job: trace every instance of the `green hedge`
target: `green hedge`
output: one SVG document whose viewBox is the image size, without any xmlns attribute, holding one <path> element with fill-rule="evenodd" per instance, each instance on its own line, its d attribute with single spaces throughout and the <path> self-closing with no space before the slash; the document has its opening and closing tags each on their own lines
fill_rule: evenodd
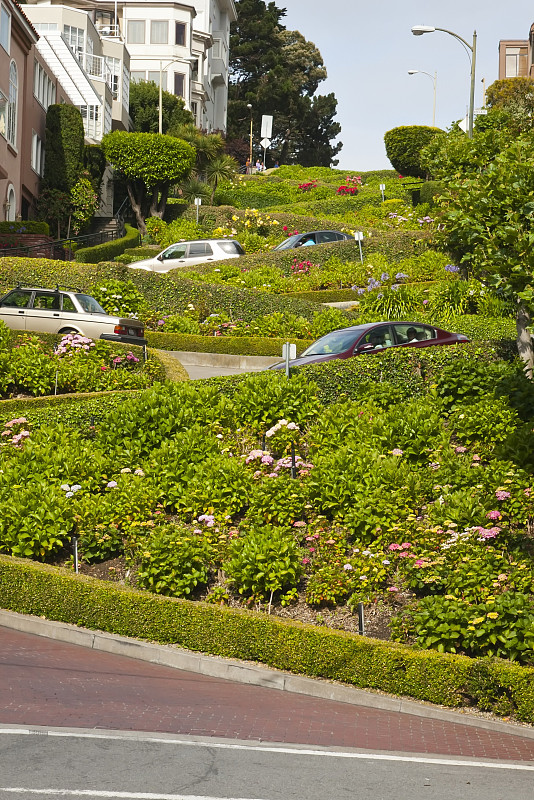
<svg viewBox="0 0 534 800">
<path fill-rule="evenodd" d="M 0 423 L 22 416 L 26 417 L 32 426 L 61 423 L 77 427 L 88 424 L 93 419 L 100 421 L 110 412 L 122 405 L 124 401 L 140 390 L 115 391 L 71 394 L 65 395 L 20 398 L 0 401 Z"/>
<path fill-rule="evenodd" d="M 448 364 L 459 359 L 467 359 L 477 363 L 488 363 L 501 360 L 506 349 L 501 342 L 476 342 L 440 347 L 416 348 L 396 348 L 375 354 L 346 359 L 337 359 L 323 363 L 300 368 L 308 381 L 315 383 L 318 387 L 318 398 L 325 406 L 341 399 L 359 399 L 369 384 L 377 385 L 383 383 L 396 388 L 406 397 L 414 397 L 425 393 L 433 383 L 435 377 Z"/>
<path fill-rule="evenodd" d="M 135 247 L 140 241 L 139 231 L 126 223 L 126 231 L 125 236 L 91 247 L 81 248 L 75 252 L 75 260 L 84 263 L 97 263 L 110 260 L 123 253 L 125 249 Z"/>
<path fill-rule="evenodd" d="M 518 719 L 534 723 L 534 670 L 498 660 L 475 659 L 432 651 L 418 651 L 402 645 L 372 639 L 330 629 L 288 622 L 266 615 L 163 597 L 72 574 L 67 571 L 0 555 L 1 604 L 4 609 L 163 644 L 175 644 L 185 648 L 223 657 L 260 662 L 274 668 L 314 677 L 318 677 L 452 707 L 478 704 L 485 710 L 497 710 L 502 696 L 508 697 Z"/>
<path fill-rule="evenodd" d="M 245 355 L 282 357 L 282 346 L 288 340 L 284 338 L 250 337 L 224 336 L 216 337 L 190 334 L 147 332 L 147 339 L 150 345 L 161 350 L 232 354 Z M 296 342 L 298 352 L 302 352 L 310 344 L 312 340 L 298 340 L 292 339 Z"/>
<path fill-rule="evenodd" d="M 191 302 L 205 316 L 215 312 L 223 311 L 233 318 L 248 321 L 275 311 L 293 313 L 311 320 L 318 309 L 318 305 L 301 300 L 272 295 L 258 290 L 249 290 L 220 284 L 214 285 L 200 283 L 182 278 L 179 270 L 164 274 L 128 269 L 125 265 L 103 262 L 97 265 L 57 261 L 45 259 L 5 257 L 0 259 L 0 291 L 6 291 L 21 282 L 29 285 L 53 288 L 58 284 L 75 286 L 84 291 L 89 291 L 96 282 L 111 280 L 132 281 L 146 299 L 149 308 L 156 313 L 167 314 L 182 313 Z"/>
<path fill-rule="evenodd" d="M 0 222 L 0 234 L 40 234 L 48 236 L 49 234 L 49 225 L 43 221 L 27 220 L 25 221 L 4 221 Z"/>
<path fill-rule="evenodd" d="M 312 302 L 324 304 L 325 303 L 343 302 L 352 301 L 356 304 L 358 301 L 358 297 L 355 292 L 350 288 L 344 289 L 332 289 L 316 290 L 301 292 L 292 292 L 285 295 L 287 297 L 298 298 Z"/>
</svg>

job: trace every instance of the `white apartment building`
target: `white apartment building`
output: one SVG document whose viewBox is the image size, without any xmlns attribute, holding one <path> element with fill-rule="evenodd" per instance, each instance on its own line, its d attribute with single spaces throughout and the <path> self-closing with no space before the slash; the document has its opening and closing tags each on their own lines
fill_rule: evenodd
<svg viewBox="0 0 534 800">
<path fill-rule="evenodd" d="M 117 45 L 125 45 L 130 55 L 131 81 L 149 80 L 162 85 L 163 89 L 183 98 L 186 106 L 192 113 L 199 128 L 209 131 L 226 130 L 230 23 L 236 20 L 235 0 L 94 0 L 63 0 L 63 8 L 82 10 L 92 22 L 95 31 L 100 35 L 103 45 L 113 42 Z M 33 8 L 61 6 L 56 0 L 29 0 Z M 84 51 L 90 58 L 91 54 L 84 43 Z M 34 24 L 39 21 L 30 16 Z"/>
<path fill-rule="evenodd" d="M 87 143 L 99 143 L 103 135 L 114 129 L 129 130 L 129 108 L 130 58 L 126 47 L 119 39 L 101 37 L 88 11 L 67 5 L 53 4 L 48 0 L 31 0 L 25 7 L 25 12 L 39 35 L 36 47 L 61 82 L 72 103 L 81 109 Z"/>
</svg>

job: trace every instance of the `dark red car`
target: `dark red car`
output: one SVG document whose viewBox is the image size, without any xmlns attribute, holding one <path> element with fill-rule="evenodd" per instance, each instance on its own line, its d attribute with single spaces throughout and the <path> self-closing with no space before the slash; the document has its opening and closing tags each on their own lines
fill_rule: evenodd
<svg viewBox="0 0 534 800">
<path fill-rule="evenodd" d="M 362 354 L 379 352 L 390 347 L 424 347 L 455 344 L 469 341 L 468 337 L 461 334 L 451 333 L 431 325 L 414 322 L 379 322 L 358 325 L 334 331 L 323 336 L 310 346 L 297 358 L 289 362 L 290 366 L 299 367 L 335 359 L 343 359 Z M 285 369 L 285 361 L 271 365 L 270 369 Z"/>
</svg>

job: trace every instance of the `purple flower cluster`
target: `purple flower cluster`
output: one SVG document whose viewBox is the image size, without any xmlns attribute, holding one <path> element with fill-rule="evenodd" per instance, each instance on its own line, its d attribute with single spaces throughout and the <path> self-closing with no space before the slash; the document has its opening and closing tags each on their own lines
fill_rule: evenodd
<svg viewBox="0 0 534 800">
<path fill-rule="evenodd" d="M 444 267 L 445 271 L 449 272 L 450 273 L 458 273 L 460 269 L 457 265 L 449 264 Z"/>
</svg>

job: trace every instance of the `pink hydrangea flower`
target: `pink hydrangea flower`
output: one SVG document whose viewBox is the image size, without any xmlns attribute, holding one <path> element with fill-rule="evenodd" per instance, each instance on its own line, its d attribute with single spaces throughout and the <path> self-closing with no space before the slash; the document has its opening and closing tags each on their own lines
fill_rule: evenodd
<svg viewBox="0 0 534 800">
<path fill-rule="evenodd" d="M 492 510 L 487 513 L 486 517 L 489 519 L 493 520 L 497 520 L 501 519 L 501 515 L 499 511 L 497 510 Z"/>
<path fill-rule="evenodd" d="M 510 492 L 503 490 L 497 490 L 495 493 L 496 498 L 499 500 L 504 500 L 510 498 L 511 496 Z"/>
</svg>

